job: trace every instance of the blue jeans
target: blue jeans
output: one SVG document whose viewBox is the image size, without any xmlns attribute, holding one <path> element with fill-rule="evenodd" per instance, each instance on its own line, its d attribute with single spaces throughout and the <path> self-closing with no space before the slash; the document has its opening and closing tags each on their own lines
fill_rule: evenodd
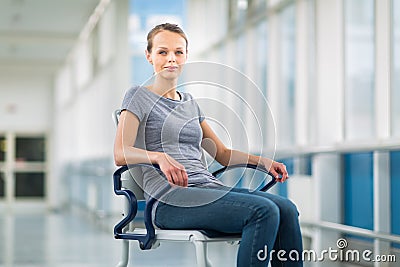
<svg viewBox="0 0 400 267">
<path fill-rule="evenodd" d="M 166 195 L 163 202 L 159 202 L 155 215 L 155 224 L 162 229 L 185 229 L 208 230 L 230 234 L 236 233 L 242 235 L 237 258 L 237 267 L 250 267 L 267 266 L 271 256 L 271 266 L 304 266 L 301 259 L 302 253 L 302 241 L 298 218 L 298 212 L 296 206 L 289 200 L 280 196 L 258 191 L 250 192 L 246 189 L 230 188 L 222 186 L 220 188 L 216 188 L 178 187 Z M 205 203 L 204 199 L 214 199 L 209 203 Z M 285 250 L 284 254 L 277 254 L 281 250 Z M 298 255 L 299 260 L 292 260 Z M 271 253 L 272 248 L 275 252 Z"/>
</svg>

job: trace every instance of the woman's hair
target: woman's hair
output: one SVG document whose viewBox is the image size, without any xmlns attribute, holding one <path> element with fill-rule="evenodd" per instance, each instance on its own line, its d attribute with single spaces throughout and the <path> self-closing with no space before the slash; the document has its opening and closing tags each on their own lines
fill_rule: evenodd
<svg viewBox="0 0 400 267">
<path fill-rule="evenodd" d="M 162 31 L 168 31 L 173 32 L 178 34 L 185 39 L 186 43 L 186 50 L 188 46 L 188 41 L 186 36 L 182 29 L 176 24 L 167 23 L 163 23 L 156 26 L 148 33 L 147 38 L 147 51 L 150 53 L 152 49 L 154 36 L 158 33 Z"/>
</svg>

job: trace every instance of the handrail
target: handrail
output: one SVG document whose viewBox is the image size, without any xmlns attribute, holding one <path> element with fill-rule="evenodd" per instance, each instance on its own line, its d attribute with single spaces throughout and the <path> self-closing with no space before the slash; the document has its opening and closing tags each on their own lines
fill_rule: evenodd
<svg viewBox="0 0 400 267">
<path fill-rule="evenodd" d="M 290 148 L 286 148 L 276 149 L 275 158 L 281 158 L 289 156 L 298 156 L 319 154 L 334 153 L 348 153 L 357 152 L 380 151 L 384 152 L 387 151 L 400 150 L 400 139 L 395 140 L 381 141 L 373 143 L 361 143 L 363 142 L 355 143 L 347 143 L 345 142 L 333 145 L 323 146 L 291 146 Z M 275 149 L 267 147 L 263 151 L 266 155 Z"/>
<path fill-rule="evenodd" d="M 400 244 L 400 235 L 396 235 L 379 232 L 352 226 L 344 225 L 343 224 L 324 221 L 300 221 L 300 225 L 305 227 L 320 228 L 331 230 L 344 233 L 352 234 L 360 236 L 366 237 L 398 243 Z"/>
</svg>

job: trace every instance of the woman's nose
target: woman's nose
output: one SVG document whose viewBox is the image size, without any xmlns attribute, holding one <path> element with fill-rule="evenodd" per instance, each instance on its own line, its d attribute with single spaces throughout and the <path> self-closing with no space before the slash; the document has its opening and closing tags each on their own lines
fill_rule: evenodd
<svg viewBox="0 0 400 267">
<path fill-rule="evenodd" d="M 169 59 L 168 62 L 175 62 L 176 60 L 176 58 L 174 53 L 170 53 L 169 55 Z"/>
</svg>

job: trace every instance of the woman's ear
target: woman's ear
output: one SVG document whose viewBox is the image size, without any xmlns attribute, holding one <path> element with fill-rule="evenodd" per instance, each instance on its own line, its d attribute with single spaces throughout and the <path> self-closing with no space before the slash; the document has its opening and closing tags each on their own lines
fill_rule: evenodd
<svg viewBox="0 0 400 267">
<path fill-rule="evenodd" d="M 151 55 L 146 49 L 145 52 L 146 58 L 149 63 L 153 65 L 152 58 L 151 60 Z"/>
</svg>

